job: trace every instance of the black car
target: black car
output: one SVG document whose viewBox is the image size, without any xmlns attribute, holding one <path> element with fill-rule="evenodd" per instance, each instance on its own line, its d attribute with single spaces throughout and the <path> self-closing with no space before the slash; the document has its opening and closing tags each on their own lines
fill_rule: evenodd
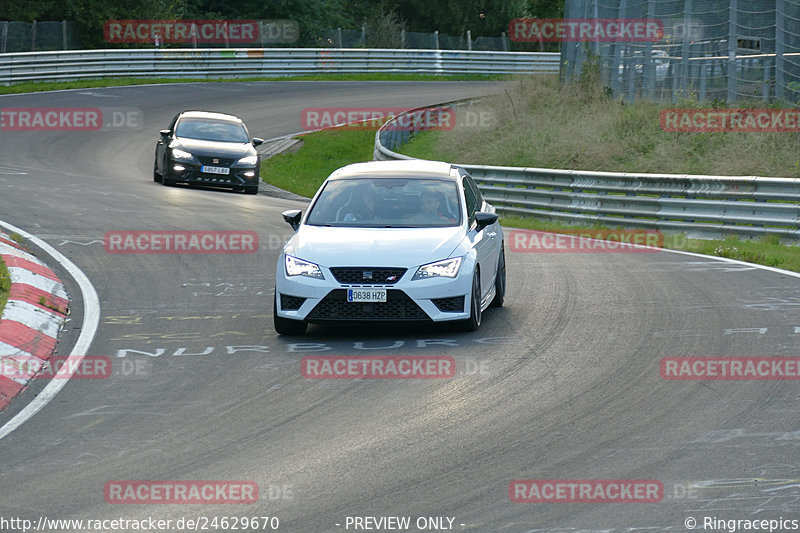
<svg viewBox="0 0 800 533">
<path fill-rule="evenodd" d="M 263 143 L 263 139 L 251 137 L 242 119 L 232 115 L 199 111 L 184 111 L 173 118 L 168 129 L 162 130 L 155 149 L 154 180 L 166 185 L 181 183 L 230 188 L 250 194 L 256 194 L 258 190 L 260 159 L 255 147 Z"/>
</svg>

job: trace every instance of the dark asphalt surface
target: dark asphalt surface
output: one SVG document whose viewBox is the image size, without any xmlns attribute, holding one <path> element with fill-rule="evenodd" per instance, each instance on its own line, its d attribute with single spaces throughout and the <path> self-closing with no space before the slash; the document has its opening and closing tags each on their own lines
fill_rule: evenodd
<svg viewBox="0 0 800 533">
<path fill-rule="evenodd" d="M 277 516 L 281 532 L 344 532 L 347 516 L 452 517 L 455 531 L 494 532 L 559 531 L 686 531 L 686 517 L 725 519 L 800 519 L 800 385 L 795 381 L 667 381 L 659 375 L 659 359 L 669 356 L 798 356 L 800 344 L 800 278 L 744 266 L 677 253 L 507 253 L 509 291 L 505 307 L 487 311 L 480 331 L 466 334 L 453 328 L 311 328 L 304 338 L 277 337 L 271 325 L 275 259 L 291 230 L 279 216 L 284 208 L 305 208 L 303 202 L 209 190 L 163 187 L 152 180 L 153 147 L 158 133 L 176 112 L 192 107 L 242 115 L 254 136 L 269 138 L 300 131 L 300 110 L 306 107 L 423 105 L 487 93 L 497 86 L 478 82 L 264 82 L 214 83 L 86 90 L 0 97 L 0 107 L 115 107 L 141 111 L 142 127 L 91 132 L 0 132 L 0 218 L 39 236 L 65 254 L 90 277 L 101 299 L 102 321 L 90 354 L 112 357 L 115 375 L 102 380 L 72 380 L 45 409 L 0 442 L 0 517 L 80 519 Z M 443 380 L 306 380 L 299 374 L 302 356 L 319 355 L 451 355 L 457 363 L 456 377 Z M 259 253 L 206 255 L 106 254 L 101 241 L 108 230 L 171 230 L 251 230 L 259 233 Z M 104 500 L 103 485 L 112 480 L 251 480 L 261 488 L 256 505 L 109 504 Z M 516 503 L 509 501 L 508 485 L 514 479 L 660 479 L 666 495 L 660 503 Z M 80 323 L 81 307 L 77 301 L 58 353 L 68 353 Z M 37 383 L 0 414 L 1 426 L 42 388 Z M 76 285 L 66 280 L 72 298 L 79 296 Z"/>
</svg>

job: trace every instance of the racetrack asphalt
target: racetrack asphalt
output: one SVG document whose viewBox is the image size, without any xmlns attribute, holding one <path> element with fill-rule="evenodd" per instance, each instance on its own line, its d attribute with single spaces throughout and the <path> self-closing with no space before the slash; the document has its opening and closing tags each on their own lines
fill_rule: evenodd
<svg viewBox="0 0 800 533">
<path fill-rule="evenodd" d="M 98 291 L 102 313 L 99 330 L 87 355 L 111 357 L 114 371 L 108 379 L 73 379 L 42 411 L 0 441 L 0 517 L 80 519 L 278 516 L 281 532 L 346 532 L 347 516 L 453 517 L 452 530 L 481 532 L 686 530 L 685 519 L 800 519 L 798 381 L 677 381 L 661 379 L 658 362 L 667 356 L 797 356 L 800 343 L 800 279 L 738 263 L 675 253 L 515 253 L 507 248 L 508 294 L 504 308 L 487 310 L 480 330 L 468 334 L 449 327 L 343 328 L 312 326 L 305 337 L 278 337 L 271 316 L 275 264 L 281 243 L 292 233 L 279 212 L 305 206 L 302 201 L 160 185 L 152 180 L 153 144 L 174 114 L 187 108 L 231 112 L 244 118 L 254 136 L 271 138 L 299 131 L 302 108 L 427 105 L 498 90 L 496 82 L 244 82 L 110 88 L 0 97 L 0 108 L 87 107 L 126 109 L 142 115 L 140 125 L 94 132 L 0 132 L 0 218 L 43 239 L 82 269 Z M 456 361 L 456 377 L 440 380 L 305 380 L 299 362 L 308 355 L 447 355 Z M 123 480 L 248 480 L 259 484 L 256 504 L 110 504 L 103 495 L 106 483 Z M 509 500 L 509 484 L 516 479 L 560 480 L 609 479 L 661 481 L 665 494 L 659 503 L 516 503 Z M 258 235 L 259 251 L 245 254 L 112 254 L 102 246 L 106 232 L 133 230 L 252 231 Z M 69 353 L 85 311 L 77 301 L 56 353 Z M 44 387 L 44 383 L 28 387 L 0 416 L 1 427 Z M 53 265 L 71 296 L 79 292 L 64 271 Z"/>
</svg>

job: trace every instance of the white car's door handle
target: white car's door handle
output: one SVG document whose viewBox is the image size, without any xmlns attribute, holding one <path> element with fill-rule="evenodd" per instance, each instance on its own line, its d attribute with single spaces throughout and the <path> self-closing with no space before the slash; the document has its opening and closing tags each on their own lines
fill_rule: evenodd
<svg viewBox="0 0 800 533">
<path fill-rule="evenodd" d="M 497 234 L 496 232 L 492 232 L 488 233 L 488 236 L 492 238 L 494 238 L 498 235 Z"/>
</svg>

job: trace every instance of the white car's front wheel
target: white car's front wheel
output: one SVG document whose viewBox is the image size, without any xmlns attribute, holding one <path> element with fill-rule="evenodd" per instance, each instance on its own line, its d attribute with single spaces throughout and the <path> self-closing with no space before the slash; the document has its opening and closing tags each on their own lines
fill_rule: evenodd
<svg viewBox="0 0 800 533">
<path fill-rule="evenodd" d="M 495 296 L 490 305 L 492 307 L 501 307 L 504 302 L 506 287 L 506 270 L 504 249 L 501 245 L 500 257 L 499 255 L 497 270 L 495 280 Z"/>
<path fill-rule="evenodd" d="M 307 321 L 288 319 L 279 316 L 277 310 L 277 291 L 276 289 L 273 304 L 274 328 L 278 334 L 285 335 L 302 335 L 306 332 L 307 326 Z"/>
<path fill-rule="evenodd" d="M 476 269 L 473 275 L 472 290 L 470 300 L 470 318 L 464 321 L 463 326 L 466 331 L 475 331 L 480 327 L 482 316 L 481 304 L 480 275 L 479 271 Z"/>
</svg>

